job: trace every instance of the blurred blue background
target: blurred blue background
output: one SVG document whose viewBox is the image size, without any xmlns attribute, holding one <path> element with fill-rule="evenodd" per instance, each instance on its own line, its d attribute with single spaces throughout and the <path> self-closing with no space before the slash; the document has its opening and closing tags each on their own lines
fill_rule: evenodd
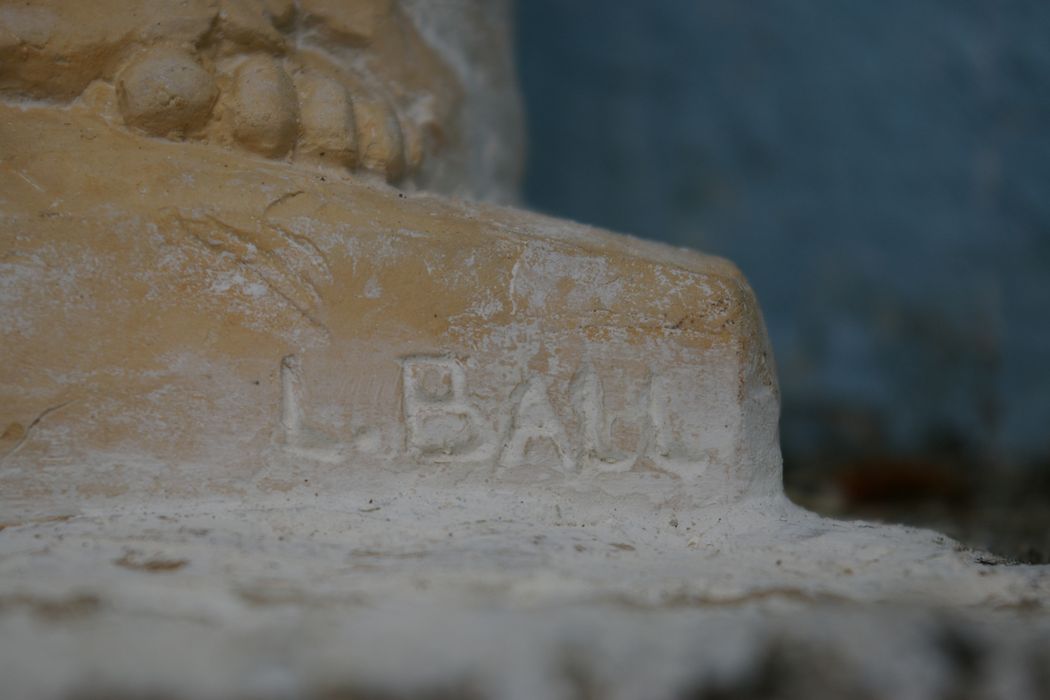
<svg viewBox="0 0 1050 700">
<path fill-rule="evenodd" d="M 775 347 L 784 395 L 783 441 L 788 464 L 839 464 L 875 454 L 1005 469 L 1046 464 L 1050 451 L 1050 78 L 1050 1 L 890 0 L 860 3 L 837 0 L 518 0 L 517 53 L 528 118 L 529 160 L 524 204 L 548 213 L 726 256 L 741 267 L 758 293 Z"/>
</svg>

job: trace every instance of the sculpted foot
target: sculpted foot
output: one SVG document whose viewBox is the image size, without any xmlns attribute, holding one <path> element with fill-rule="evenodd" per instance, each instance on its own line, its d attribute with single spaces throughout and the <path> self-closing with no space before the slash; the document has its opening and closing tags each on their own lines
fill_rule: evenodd
<svg viewBox="0 0 1050 700">
<path fill-rule="evenodd" d="M 194 55 L 180 48 L 162 46 L 143 51 L 129 62 L 117 76 L 116 89 L 121 114 L 128 126 L 154 136 L 180 138 L 200 130 L 208 121 L 219 93 L 214 77 L 205 69 Z"/>
<path fill-rule="evenodd" d="M 14 7 L 0 16 L 0 95 L 79 103 L 106 116 L 112 110 L 118 122 L 138 134 L 172 140 L 190 140 L 244 150 L 269 159 L 290 159 L 359 174 L 373 174 L 393 184 L 454 188 L 428 171 L 465 174 L 473 146 L 460 134 L 463 85 L 440 54 L 429 45 L 397 3 L 356 0 L 341 4 L 279 0 L 194 0 L 186 4 L 157 7 L 133 0 L 114 2 L 116 17 L 109 23 L 73 3 L 43 0 L 26 7 Z M 40 76 L 59 60 L 72 66 L 64 76 L 45 79 Z"/>
<path fill-rule="evenodd" d="M 297 158 L 352 170 L 360 162 L 355 104 L 346 86 L 333 78 L 303 70 L 294 78 L 300 104 L 300 139 L 296 149 Z"/>
</svg>

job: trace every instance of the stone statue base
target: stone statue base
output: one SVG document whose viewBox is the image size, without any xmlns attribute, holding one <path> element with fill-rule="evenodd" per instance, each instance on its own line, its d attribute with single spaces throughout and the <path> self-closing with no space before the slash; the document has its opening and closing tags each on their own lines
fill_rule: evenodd
<svg viewBox="0 0 1050 700">
<path fill-rule="evenodd" d="M 683 697 L 764 697 L 771 688 L 798 696 L 943 698 L 976 688 L 1008 698 L 1045 696 L 1050 576 L 1045 567 L 1012 566 L 928 531 L 825 520 L 791 505 L 783 496 L 777 429 L 780 396 L 758 303 L 738 270 L 723 260 L 514 210 L 406 191 L 415 188 L 508 192 L 513 121 L 494 119 L 510 81 L 470 74 L 468 56 L 503 54 L 464 31 L 459 55 L 432 53 L 424 31 L 392 2 L 240 2 L 169 4 L 111 16 L 85 4 L 40 1 L 0 12 L 0 212 L 0 684 L 4 698 Z M 477 16 L 469 4 L 441 3 L 455 17 Z M 412 2 L 422 17 L 438 4 Z"/>
<path fill-rule="evenodd" d="M 1045 616 L 1019 626 L 1013 611 L 1050 600 L 1046 567 L 1008 566 L 929 531 L 821 519 L 789 504 L 781 493 L 775 380 L 757 306 L 740 274 L 725 262 L 518 212 L 401 193 L 384 185 L 200 146 L 141 139 L 113 130 L 92 114 L 0 108 L 3 139 L 3 337 L 0 571 L 0 673 L 10 697 L 65 698 L 85 693 L 186 697 L 358 697 L 361 693 L 498 697 L 661 697 L 765 683 L 862 696 L 875 676 L 889 697 L 939 697 L 959 679 L 951 668 L 917 691 L 907 657 L 926 668 L 942 662 L 945 633 L 989 644 L 1007 681 L 1027 683 L 1042 660 L 1015 651 L 1045 648 Z M 914 606 L 944 610 L 951 627 L 933 626 Z M 849 672 L 828 675 L 827 658 Z"/>
</svg>

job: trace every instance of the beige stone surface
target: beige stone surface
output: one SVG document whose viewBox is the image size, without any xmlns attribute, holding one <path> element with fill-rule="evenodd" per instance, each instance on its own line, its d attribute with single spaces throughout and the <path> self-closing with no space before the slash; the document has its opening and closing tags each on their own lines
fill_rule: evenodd
<svg viewBox="0 0 1050 700">
<path fill-rule="evenodd" d="M 86 104 L 64 109 L 0 106 L 3 370 L 0 374 L 0 491 L 13 592 L 39 589 L 41 571 L 74 569 L 87 588 L 124 597 L 123 549 L 156 561 L 203 562 L 192 573 L 210 589 L 271 574 L 312 600 L 331 582 L 363 596 L 409 595 L 421 579 L 441 598 L 493 587 L 497 599 L 731 602 L 765 597 L 1015 605 L 1045 601 L 1048 575 L 1040 567 L 1004 567 L 930 532 L 829 522 L 795 509 L 783 499 L 776 429 L 779 401 L 771 355 L 755 298 L 738 271 L 726 261 L 514 210 L 402 192 L 375 181 L 202 144 L 155 139 L 115 126 Z M 216 517 L 230 539 L 200 540 L 185 533 Z M 27 555 L 46 537 L 51 566 Z M 164 607 L 164 588 L 147 594 L 146 608 Z M 96 552 L 78 564 L 67 541 Z"/>
<path fill-rule="evenodd" d="M 509 70 L 504 2 L 210 0 L 0 3 L 0 672 L 5 698 L 572 697 L 744 697 L 777 686 L 789 697 L 944 697 L 978 688 L 984 697 L 1037 698 L 1043 691 L 1050 575 L 1045 567 L 1015 566 L 926 530 L 824 520 L 789 503 L 782 493 L 776 373 L 757 300 L 729 261 L 528 213 L 449 197 L 512 199 L 518 159 L 516 102 Z"/>
<path fill-rule="evenodd" d="M 777 389 L 761 318 L 752 294 L 738 271 L 727 262 L 518 212 L 401 193 L 320 170 L 300 168 L 199 145 L 147 139 L 117 130 L 88 111 L 2 109 L 4 302 L 1 308 L 6 361 L 0 379 L 0 424 L 4 425 L 3 498 L 8 504 L 105 498 L 127 501 L 150 495 L 199 497 L 288 489 L 307 472 L 321 488 L 348 489 L 355 480 L 389 472 L 445 489 L 468 478 L 540 488 L 608 489 L 610 499 L 717 504 L 779 492 L 780 468 L 776 442 Z"/>
</svg>

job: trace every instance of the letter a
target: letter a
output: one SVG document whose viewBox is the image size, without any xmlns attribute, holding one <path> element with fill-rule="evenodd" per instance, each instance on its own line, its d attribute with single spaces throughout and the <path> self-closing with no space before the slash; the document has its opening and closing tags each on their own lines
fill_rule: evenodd
<svg viewBox="0 0 1050 700">
<path fill-rule="evenodd" d="M 566 431 L 551 405 L 546 386 L 540 378 L 532 377 L 523 387 L 519 386 L 515 394 L 519 394 L 514 409 L 510 431 L 499 460 L 502 466 L 513 467 L 536 463 L 533 455 L 542 443 L 549 443 L 557 451 L 561 470 L 568 472 L 575 471 L 576 465 L 570 447 Z"/>
</svg>

